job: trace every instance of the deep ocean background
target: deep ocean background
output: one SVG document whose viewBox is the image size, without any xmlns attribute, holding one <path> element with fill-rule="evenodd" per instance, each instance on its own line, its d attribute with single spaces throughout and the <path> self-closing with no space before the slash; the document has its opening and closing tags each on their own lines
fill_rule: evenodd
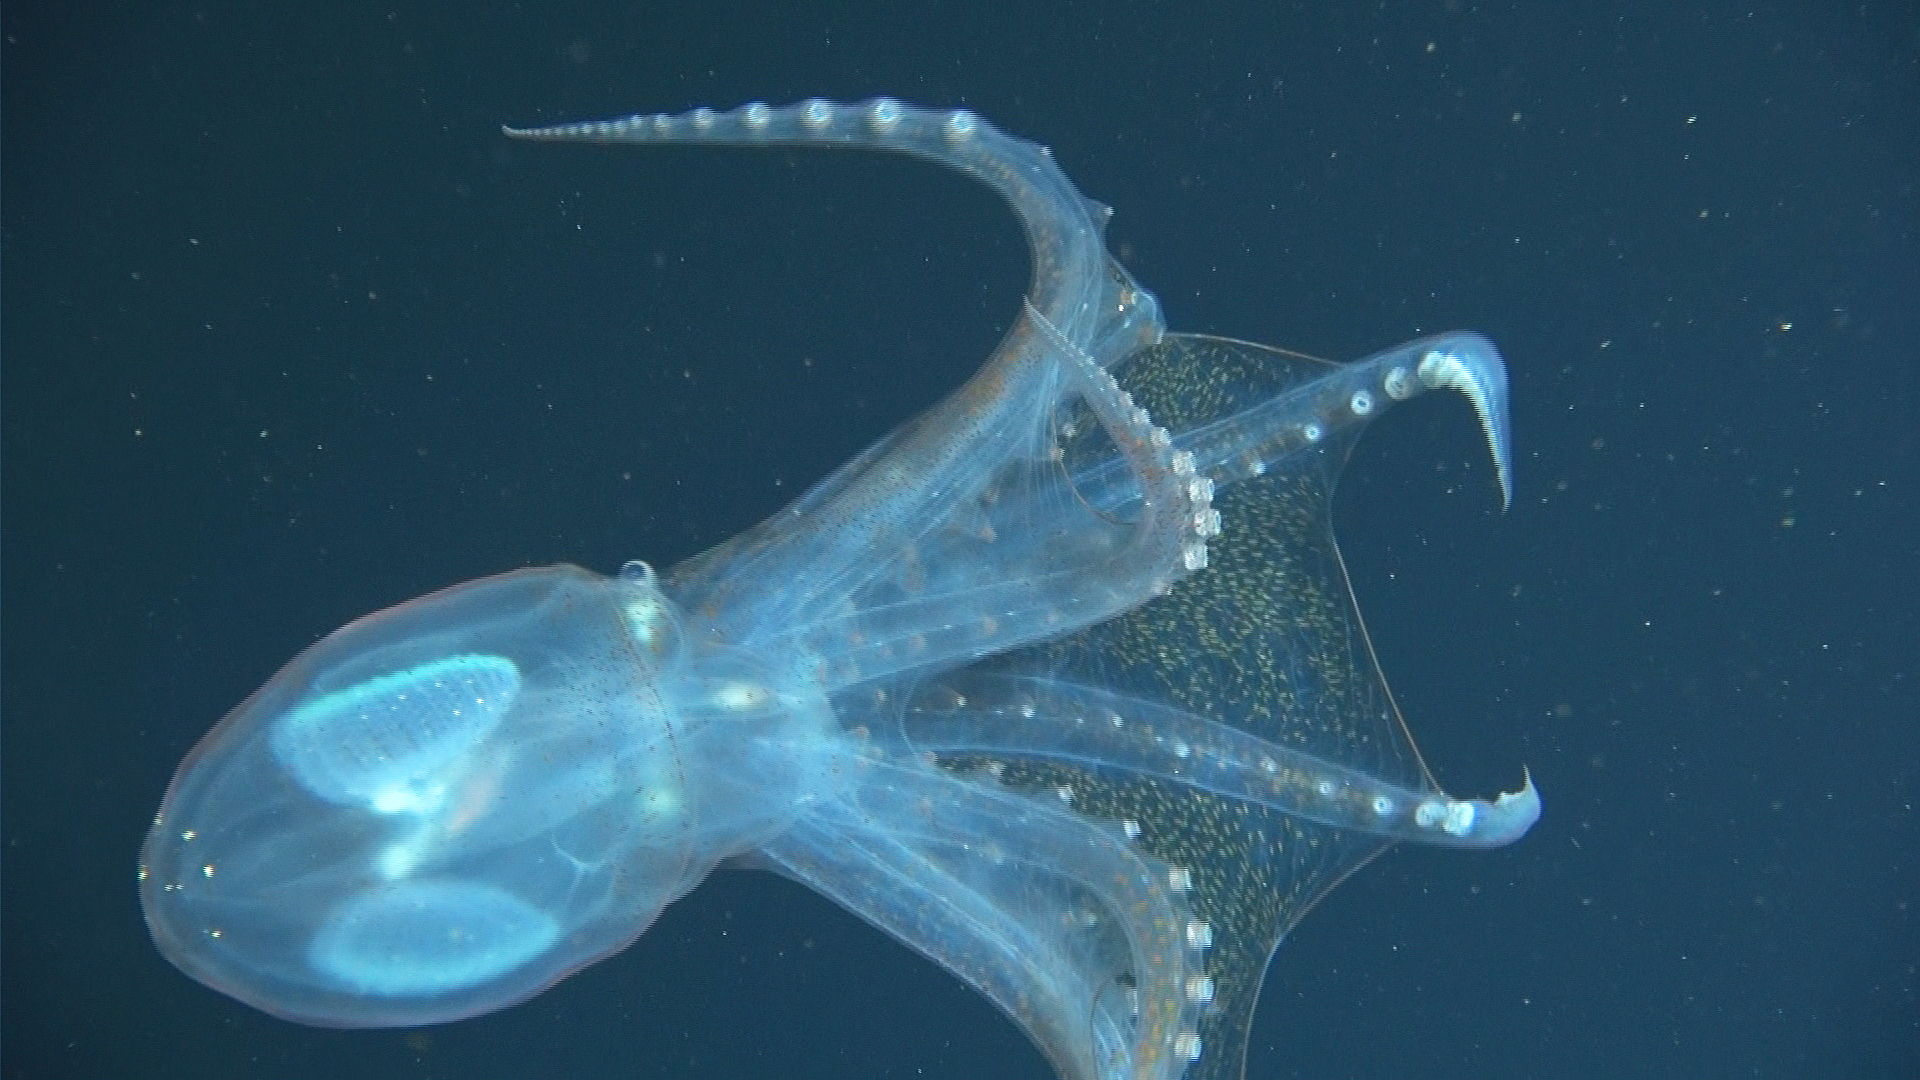
<svg viewBox="0 0 1920 1080">
<path fill-rule="evenodd" d="M 1442 328 L 1490 333 L 1512 366 L 1517 494 L 1503 515 L 1466 405 L 1439 394 L 1394 411 L 1360 442 L 1335 517 L 1382 663 L 1433 769 L 1453 792 L 1491 795 L 1531 768 L 1547 812 L 1524 842 L 1494 853 L 1394 849 L 1332 894 L 1276 954 L 1251 1049 L 1249 1077 L 1900 1077 L 1919 1063 L 1920 479 L 1920 198 L 1920 21 L 1909 3 L 1786 2 L 668 5 L 596 3 L 13 3 L 0 10 L 4 721 L 4 1003 L 0 1071 L 7 1080 L 120 1077 L 1046 1078 L 1045 1063 L 985 1000 L 829 903 L 764 874 L 718 874 L 627 951 L 514 1010 L 438 1029 L 338 1033 L 277 1022 L 186 980 L 148 943 L 134 888 L 135 852 L 175 764 L 210 725 L 307 643 L 355 616 L 457 581 L 529 564 L 673 563 L 753 522 L 970 374 L 1015 314 L 1027 267 L 1017 225 L 990 193 L 926 163 L 873 155 L 514 145 L 498 126 L 818 96 L 965 106 L 1050 147 L 1082 191 L 1116 207 L 1112 245 L 1181 330 L 1216 332 L 1344 359 Z"/>
</svg>

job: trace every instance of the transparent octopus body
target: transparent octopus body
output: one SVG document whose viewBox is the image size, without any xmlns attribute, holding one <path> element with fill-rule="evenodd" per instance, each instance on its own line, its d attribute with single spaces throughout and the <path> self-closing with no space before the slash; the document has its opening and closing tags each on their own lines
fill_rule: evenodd
<svg viewBox="0 0 1920 1080">
<path fill-rule="evenodd" d="M 1519 838 L 1540 813 L 1532 783 L 1488 801 L 1445 795 L 1424 766 L 1378 671 L 1334 544 L 1327 511 L 1337 473 L 1360 429 L 1391 405 L 1434 388 L 1463 392 L 1481 420 L 1503 499 L 1509 488 L 1506 371 L 1491 342 L 1473 332 L 1440 333 L 1343 365 L 1222 338 L 1166 333 L 1157 303 L 1106 251 L 1106 208 L 1081 196 L 1046 152 L 965 112 L 924 110 L 883 99 L 848 106 L 816 101 L 508 131 L 531 141 L 873 148 L 926 157 L 991 185 L 1021 218 L 1033 256 L 1031 285 L 1014 326 L 972 379 L 747 533 L 661 573 L 637 561 L 610 578 L 568 565 L 516 571 L 459 585 L 354 621 L 297 656 L 210 732 L 179 767 L 141 854 L 142 903 L 159 949 L 191 977 L 271 1014 L 331 1027 L 447 1022 L 511 1005 L 622 949 L 717 867 L 760 868 L 806 884 L 926 955 L 993 1000 L 1037 1042 L 1064 1080 L 1239 1077 L 1258 986 L 1278 939 L 1328 890 L 1394 840 L 1489 848 Z"/>
</svg>

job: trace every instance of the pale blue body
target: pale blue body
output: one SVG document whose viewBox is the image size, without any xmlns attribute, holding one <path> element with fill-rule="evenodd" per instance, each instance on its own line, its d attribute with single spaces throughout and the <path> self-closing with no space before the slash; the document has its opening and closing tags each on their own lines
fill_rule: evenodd
<svg viewBox="0 0 1920 1080">
<path fill-rule="evenodd" d="M 1406 787 L 1108 687 L 972 667 L 986 658 L 1113 619 L 1205 569 L 1215 487 L 1289 463 L 1396 401 L 1434 386 L 1463 390 L 1475 403 L 1507 487 L 1506 374 L 1491 344 L 1476 334 L 1442 334 L 1345 366 L 1206 427 L 1169 433 L 1133 405 L 1106 371 L 1163 333 L 1156 302 L 1109 259 L 1100 236 L 1106 210 L 1080 197 L 1045 152 L 963 113 L 932 113 L 885 101 L 635 119 L 516 133 L 551 140 L 867 146 L 928 156 L 993 184 L 1021 215 L 1036 258 L 1024 316 L 976 378 L 757 528 L 660 576 L 637 562 L 613 579 L 568 566 L 519 571 L 458 586 L 351 623 L 300 655 L 213 730 L 180 768 L 142 854 L 143 901 L 157 943 L 187 973 L 257 1007 L 303 1022 L 346 1026 L 409 1025 L 456 1019 L 509 1005 L 622 948 L 721 863 L 775 869 L 820 890 L 949 967 L 1016 1016 L 1068 1077 L 1177 1077 L 1199 1053 L 1194 1020 L 1205 1007 L 1207 929 L 1185 909 L 1181 868 L 1159 864 L 1130 844 L 1131 823 L 1089 820 L 1060 799 L 1007 789 L 948 761 L 1028 757 L 1158 778 L 1375 836 L 1487 847 L 1518 838 L 1540 811 L 1531 785 L 1489 804 Z M 1057 448 L 1069 415 L 1099 426 L 1111 452 L 1065 470 Z M 962 704 L 934 712 L 920 706 L 936 692 Z"/>
</svg>

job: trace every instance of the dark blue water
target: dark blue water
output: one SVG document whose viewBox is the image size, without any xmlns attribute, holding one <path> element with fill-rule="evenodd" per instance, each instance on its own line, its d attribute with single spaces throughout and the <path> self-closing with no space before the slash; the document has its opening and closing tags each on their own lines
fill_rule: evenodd
<svg viewBox="0 0 1920 1080">
<path fill-rule="evenodd" d="M 1045 1064 L 981 998 L 825 902 L 766 875 L 717 876 L 623 955 L 506 1014 L 426 1031 L 335 1033 L 275 1022 L 187 981 L 147 942 L 132 881 L 137 846 L 177 759 L 217 718 L 303 646 L 351 617 L 459 580 L 527 564 L 673 562 L 746 526 L 971 373 L 1015 313 L 1026 270 L 1018 229 L 989 193 L 925 163 L 853 155 L 585 149 L 508 144 L 496 126 L 816 95 L 964 105 L 1051 147 L 1082 190 L 1117 207 L 1113 245 L 1181 330 L 1210 331 L 1347 359 L 1425 332 L 1469 326 L 1497 339 L 1513 370 L 1517 495 L 1502 515 L 1465 405 L 1433 396 L 1392 414 L 1361 441 L 1335 516 L 1382 663 L 1434 771 L 1455 792 L 1492 793 L 1530 765 L 1548 810 L 1524 842 L 1494 854 L 1394 850 L 1335 891 L 1279 951 L 1255 1032 L 1250 1077 L 1901 1077 L 1920 1059 L 1918 548 L 1920 101 L 1912 10 L 1895 4 L 1487 6 L 1080 5 L 1013 12 L 871 4 L 807 13 L 642 11 L 623 4 L 321 6 L 11 4 L 0 16 L 4 621 L 4 1030 L 5 1077 L 1046 1077 Z"/>
</svg>

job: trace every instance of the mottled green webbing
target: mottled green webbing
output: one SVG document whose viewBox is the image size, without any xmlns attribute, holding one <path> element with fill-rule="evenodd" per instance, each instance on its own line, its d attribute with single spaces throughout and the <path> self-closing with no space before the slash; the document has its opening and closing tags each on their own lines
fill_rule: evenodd
<svg viewBox="0 0 1920 1080">
<path fill-rule="evenodd" d="M 1106 623 L 983 665 L 1062 678 L 1165 703 L 1408 787 L 1433 789 L 1377 667 L 1331 532 L 1328 501 L 1354 432 L 1274 463 L 1262 474 L 1222 483 L 1213 501 L 1223 518 L 1222 534 L 1209 543 L 1209 567 L 1179 582 L 1170 593 Z M 1011 757 L 1002 780 L 1014 786 L 1072 786 L 1074 810 L 1094 818 L 1138 822 L 1143 850 L 1192 874 L 1191 906 L 1213 931 L 1205 968 L 1215 983 L 1214 1005 L 1199 1023 L 1203 1052 L 1186 1075 L 1191 1080 L 1241 1080 L 1251 1017 L 1269 958 L 1279 940 L 1321 896 L 1386 846 L 1385 842 L 1170 782 Z M 1331 369 L 1323 362 L 1241 342 L 1176 333 L 1131 357 L 1114 371 L 1120 383 L 1173 436 L 1241 411 Z M 1068 464 L 1112 450 L 1068 443 Z"/>
</svg>

